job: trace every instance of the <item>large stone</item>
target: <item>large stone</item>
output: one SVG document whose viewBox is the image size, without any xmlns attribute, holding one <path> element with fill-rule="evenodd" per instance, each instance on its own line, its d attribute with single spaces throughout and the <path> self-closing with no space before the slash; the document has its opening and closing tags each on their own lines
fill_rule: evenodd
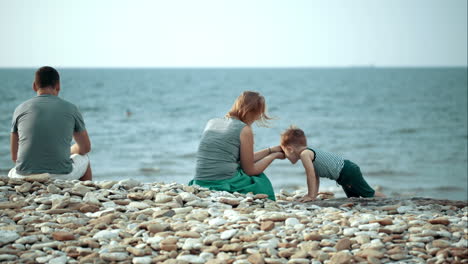
<svg viewBox="0 0 468 264">
<path fill-rule="evenodd" d="M 177 236 L 184 238 L 200 238 L 200 234 L 196 232 L 190 231 L 180 231 L 176 233 L 176 237 Z"/>
<path fill-rule="evenodd" d="M 349 238 L 341 238 L 335 245 L 335 247 L 337 251 L 347 250 L 351 248 L 351 240 L 350 242 Z"/>
<path fill-rule="evenodd" d="M 262 222 L 260 228 L 263 231 L 269 231 L 271 230 L 275 227 L 275 223 L 272 221 L 264 221 L 266 222 Z"/>
<path fill-rule="evenodd" d="M 451 243 L 449 241 L 441 239 L 436 240 L 432 241 L 432 245 L 433 247 L 442 248 L 446 248 L 451 246 Z"/>
<path fill-rule="evenodd" d="M 169 226 L 158 223 L 154 223 L 152 224 L 148 224 L 147 226 L 147 230 L 151 233 L 157 233 L 165 231 L 168 227 Z"/>
<path fill-rule="evenodd" d="M 166 217 L 171 217 L 175 215 L 177 213 L 173 210 L 172 209 L 168 210 L 163 210 L 155 211 L 152 215 L 153 218 Z"/>
<path fill-rule="evenodd" d="M 436 224 L 445 225 L 449 225 L 450 223 L 450 221 L 448 219 L 444 218 L 435 218 L 437 219 L 432 219 L 428 221 L 430 223 L 434 225 Z"/>
<path fill-rule="evenodd" d="M 55 240 L 62 241 L 75 240 L 75 237 L 73 233 L 68 232 L 58 231 L 59 232 L 54 232 L 53 231 L 52 236 Z"/>
<path fill-rule="evenodd" d="M 393 223 L 393 221 L 391 219 L 387 218 L 384 219 L 374 220 L 369 221 L 369 223 L 378 223 L 383 226 L 390 225 L 394 224 Z"/>
<path fill-rule="evenodd" d="M 237 252 L 242 251 L 243 247 L 242 244 L 236 243 L 232 244 L 224 244 L 220 250 L 220 251 L 229 252 Z"/>
<path fill-rule="evenodd" d="M 65 255 L 61 255 L 63 256 L 56 257 L 49 260 L 48 264 L 66 264 L 67 262 L 67 256 Z"/>
<path fill-rule="evenodd" d="M 206 260 L 199 256 L 193 255 L 180 255 L 175 259 L 187 262 L 193 264 L 202 264 L 206 262 Z"/>
<path fill-rule="evenodd" d="M 135 257 L 132 259 L 132 263 L 135 264 L 150 264 L 152 262 L 152 258 L 148 256 L 144 257 Z"/>
<path fill-rule="evenodd" d="M 369 257 L 374 257 L 379 259 L 383 258 L 384 255 L 385 254 L 377 250 L 368 248 L 369 249 L 365 249 L 356 253 L 357 256 L 364 257 L 364 258 Z"/>
<path fill-rule="evenodd" d="M 100 206 L 93 204 L 84 204 L 79 207 L 79 211 L 83 213 L 91 212 L 95 212 L 99 211 L 100 207 Z"/>
<path fill-rule="evenodd" d="M 220 201 L 219 202 L 227 204 L 234 206 L 236 206 L 240 204 L 240 202 L 241 201 L 227 198 L 222 198 L 218 200 Z"/>
<path fill-rule="evenodd" d="M 96 233 L 93 237 L 95 239 L 106 239 L 108 240 L 118 238 L 119 236 L 120 229 L 117 229 L 113 230 L 102 230 Z"/>
<path fill-rule="evenodd" d="M 141 185 L 142 184 L 138 181 L 131 179 L 125 179 L 118 182 L 118 184 L 119 184 L 128 190 Z"/>
<path fill-rule="evenodd" d="M 107 261 L 124 261 L 128 259 L 129 255 L 125 252 L 111 252 L 109 253 L 101 253 L 100 256 L 101 259 Z"/>
<path fill-rule="evenodd" d="M 163 193 L 158 193 L 160 194 L 156 194 L 154 202 L 155 201 L 157 203 L 167 203 L 173 200 L 173 196 L 170 196 Z"/>
<path fill-rule="evenodd" d="M 287 226 L 294 227 L 296 225 L 300 224 L 299 220 L 297 218 L 291 217 L 293 218 L 287 218 L 285 221 L 285 225 Z"/>
<path fill-rule="evenodd" d="M 307 241 L 321 241 L 323 239 L 322 235 L 321 235 L 314 233 L 310 233 L 305 235 L 304 236 L 304 240 Z"/>
<path fill-rule="evenodd" d="M 252 264 L 264 264 L 265 262 L 264 258 L 261 254 L 257 253 L 253 253 L 255 254 L 249 255 L 250 256 L 246 259 Z"/>
<path fill-rule="evenodd" d="M 10 243 L 18 239 L 20 236 L 17 232 L 13 231 L 9 231 L 8 230 L 4 231 L 1 231 L 0 240 L 0 246 L 2 246 L 6 244 Z"/>
<path fill-rule="evenodd" d="M 48 173 L 41 173 L 43 174 L 39 174 L 28 176 L 23 178 L 24 181 L 33 182 L 39 182 L 44 183 L 50 180 L 50 174 Z"/>
<path fill-rule="evenodd" d="M 128 208 L 129 207 L 135 208 L 141 210 L 146 209 L 150 207 L 151 206 L 144 202 L 131 202 L 128 204 Z"/>
<path fill-rule="evenodd" d="M 32 184 L 28 182 L 26 182 L 19 186 L 16 186 L 15 189 L 16 191 L 21 193 L 25 193 L 30 191 L 32 187 Z"/>
<path fill-rule="evenodd" d="M 239 231 L 236 229 L 229 229 L 231 230 L 227 230 L 221 233 L 220 238 L 223 239 L 230 239 Z"/>
<path fill-rule="evenodd" d="M 70 190 L 71 195 L 72 194 L 78 195 L 84 197 L 86 193 L 92 191 L 93 189 L 89 187 L 82 185 L 79 183 L 78 184 L 74 184 L 76 185 Z"/>
<path fill-rule="evenodd" d="M 334 254 L 331 259 L 330 258 L 329 264 L 345 264 L 350 263 L 351 259 L 352 259 L 352 255 L 350 253 L 343 251 L 344 252 L 339 252 Z"/>
</svg>

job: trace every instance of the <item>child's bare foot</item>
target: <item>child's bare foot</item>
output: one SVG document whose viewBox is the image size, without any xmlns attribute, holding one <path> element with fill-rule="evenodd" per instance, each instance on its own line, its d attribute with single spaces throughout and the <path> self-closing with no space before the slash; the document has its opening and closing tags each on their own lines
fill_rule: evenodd
<svg viewBox="0 0 468 264">
<path fill-rule="evenodd" d="M 306 195 L 301 198 L 297 200 L 300 202 L 308 202 L 313 201 L 316 199 L 310 196 Z"/>
</svg>

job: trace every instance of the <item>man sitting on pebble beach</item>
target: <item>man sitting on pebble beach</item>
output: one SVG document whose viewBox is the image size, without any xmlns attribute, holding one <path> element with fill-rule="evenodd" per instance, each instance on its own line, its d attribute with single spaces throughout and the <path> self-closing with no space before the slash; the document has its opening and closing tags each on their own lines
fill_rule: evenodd
<svg viewBox="0 0 468 264">
<path fill-rule="evenodd" d="M 35 74 L 33 89 L 38 95 L 26 101 L 16 108 L 13 115 L 11 133 L 11 159 L 17 164 L 7 175 L 12 178 L 20 178 L 37 174 L 48 173 L 52 178 L 68 180 L 92 180 L 92 174 L 88 154 L 91 149 L 91 143 L 81 114 L 75 105 L 58 97 L 61 88 L 59 73 L 52 67 L 46 66 L 38 69 Z M 77 144 L 70 146 L 73 137 Z"/>
</svg>

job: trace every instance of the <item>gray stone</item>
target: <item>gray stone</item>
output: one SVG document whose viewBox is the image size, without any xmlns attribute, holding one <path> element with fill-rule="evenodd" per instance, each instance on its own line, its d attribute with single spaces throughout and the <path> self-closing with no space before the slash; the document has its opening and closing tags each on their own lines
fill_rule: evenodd
<svg viewBox="0 0 468 264">
<path fill-rule="evenodd" d="M 0 246 L 2 246 L 6 244 L 10 243 L 18 239 L 20 236 L 17 232 L 13 231 L 9 231 L 8 230 L 4 231 L 1 231 L 0 242 Z"/>
</svg>

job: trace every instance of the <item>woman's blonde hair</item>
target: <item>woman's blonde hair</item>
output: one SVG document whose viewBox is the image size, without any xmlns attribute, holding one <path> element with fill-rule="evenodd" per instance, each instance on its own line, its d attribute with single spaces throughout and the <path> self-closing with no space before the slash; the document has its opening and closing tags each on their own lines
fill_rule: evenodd
<svg viewBox="0 0 468 264">
<path fill-rule="evenodd" d="M 233 105 L 231 109 L 227 114 L 226 117 L 233 117 L 238 119 L 243 122 L 246 122 L 247 116 L 252 113 L 260 115 L 258 119 L 253 121 L 258 121 L 260 125 L 266 125 L 268 120 L 272 119 L 266 114 L 266 106 L 264 97 L 257 92 L 249 91 L 244 91 L 236 100 Z"/>
</svg>

